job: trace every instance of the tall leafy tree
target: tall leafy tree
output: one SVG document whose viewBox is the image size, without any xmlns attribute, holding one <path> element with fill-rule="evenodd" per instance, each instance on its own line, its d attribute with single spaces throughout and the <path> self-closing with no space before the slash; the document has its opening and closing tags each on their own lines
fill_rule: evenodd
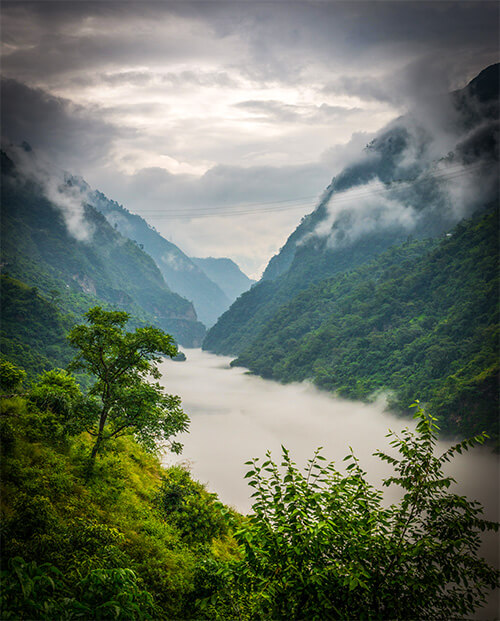
<svg viewBox="0 0 500 621">
<path fill-rule="evenodd" d="M 87 431 L 96 438 L 89 459 L 89 474 L 92 470 L 96 456 L 107 439 L 131 433 L 147 448 L 154 449 L 160 441 L 169 442 L 171 451 L 179 453 L 183 447 L 180 443 L 172 441 L 172 437 L 188 428 L 188 417 L 182 410 L 179 396 L 165 394 L 163 387 L 157 381 L 161 375 L 156 365 L 163 356 L 175 357 L 178 352 L 172 337 L 156 327 L 137 328 L 134 332 L 126 332 L 125 327 L 129 319 L 129 314 L 123 311 L 105 311 L 99 307 L 93 307 L 85 314 L 88 323 L 76 326 L 69 333 L 69 341 L 79 352 L 69 368 L 86 371 L 96 378 L 88 394 L 95 399 L 87 401 L 87 406 L 83 412 Z"/>
</svg>

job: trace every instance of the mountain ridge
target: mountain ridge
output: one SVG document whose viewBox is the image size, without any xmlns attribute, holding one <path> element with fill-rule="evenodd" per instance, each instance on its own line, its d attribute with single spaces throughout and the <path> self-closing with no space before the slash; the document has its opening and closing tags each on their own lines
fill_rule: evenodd
<svg viewBox="0 0 500 621">
<path fill-rule="evenodd" d="M 91 191 L 89 197 L 91 202 L 119 232 L 141 244 L 145 250 L 156 262 L 167 284 L 172 290 L 193 303 L 198 317 L 207 326 L 213 325 L 217 319 L 230 305 L 230 300 L 217 283 L 212 280 L 198 265 L 173 243 L 167 240 L 143 218 L 137 214 L 133 214 L 117 202 L 109 199 L 101 191 Z"/>
<path fill-rule="evenodd" d="M 203 258 L 195 257 L 191 257 L 191 260 L 197 265 L 220 287 L 231 302 L 231 303 L 252 286 L 256 281 L 247 276 L 232 259 L 224 257 L 220 258 L 208 257 Z"/>
<path fill-rule="evenodd" d="M 303 218 L 277 255 L 271 258 L 261 280 L 240 298 L 207 333 L 202 348 L 215 353 L 237 355 L 247 347 L 279 307 L 314 282 L 360 265 L 396 243 L 402 243 L 410 236 L 421 238 L 439 235 L 451 229 L 460 219 L 495 201 L 498 192 L 498 65 L 493 65 L 482 72 L 464 88 L 434 102 L 437 108 L 447 106 L 445 116 L 440 108 L 424 127 L 412 116 L 399 117 L 380 130 L 377 135 L 365 148 L 357 160 L 345 167 L 325 190 L 315 210 Z M 454 149 L 443 152 L 443 145 L 451 145 Z"/>
<path fill-rule="evenodd" d="M 71 303 L 80 306 L 79 313 L 97 300 L 123 309 L 170 332 L 184 346 L 195 346 L 201 343 L 205 329 L 197 320 L 196 313 L 191 303 L 169 289 L 153 259 L 136 244 L 112 228 L 102 214 L 89 204 L 80 204 L 77 208 L 69 187 L 61 180 L 51 201 L 38 180 L 24 175 L 22 168 L 3 151 L 2 156 L 2 265 L 14 278 L 45 291 L 56 288 L 73 296 Z M 72 226 L 81 235 L 88 229 L 88 238 L 76 239 Z M 61 205 L 57 206 L 52 200 L 61 200 Z"/>
</svg>

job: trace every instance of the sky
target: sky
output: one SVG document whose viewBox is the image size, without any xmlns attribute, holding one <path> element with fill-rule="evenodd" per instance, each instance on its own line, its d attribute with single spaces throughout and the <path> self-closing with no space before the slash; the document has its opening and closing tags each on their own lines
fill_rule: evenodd
<svg viewBox="0 0 500 621">
<path fill-rule="evenodd" d="M 18 143 L 24 140 L 56 166 L 83 176 L 89 184 L 148 220 L 157 230 L 191 256 L 226 256 L 234 259 L 249 276 L 258 278 L 271 256 L 277 252 L 303 216 L 310 212 L 331 180 L 387 122 L 406 112 L 422 93 L 445 92 L 462 86 L 499 57 L 499 5 L 495 2 L 386 2 L 228 1 L 175 2 L 62 1 L 2 2 L 2 140 Z"/>
</svg>

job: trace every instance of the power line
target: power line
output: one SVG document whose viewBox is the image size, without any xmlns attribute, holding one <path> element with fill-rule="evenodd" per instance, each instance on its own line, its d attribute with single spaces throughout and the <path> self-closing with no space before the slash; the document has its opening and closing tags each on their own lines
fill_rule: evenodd
<svg viewBox="0 0 500 621">
<path fill-rule="evenodd" d="M 196 219 L 210 217 L 230 217 L 238 215 L 247 215 L 265 213 L 272 213 L 300 209 L 311 206 L 303 203 L 295 205 L 286 205 L 284 204 L 317 198 L 317 195 L 306 197 L 241 205 L 241 209 L 236 208 L 228 211 L 221 207 L 192 209 L 188 211 L 176 212 L 167 212 L 160 210 L 147 210 L 140 213 L 148 218 L 171 219 Z M 346 203 L 372 196 L 388 193 L 400 187 L 419 184 L 433 180 L 452 180 L 469 174 L 479 169 L 497 164 L 493 162 L 489 164 L 481 164 L 472 165 L 466 168 L 462 166 L 451 167 L 445 170 L 421 177 L 417 177 L 409 180 L 397 180 L 389 183 L 387 187 L 369 190 L 365 188 L 357 190 L 349 189 L 332 195 L 327 203 L 331 204 Z M 268 207 L 263 209 L 252 209 L 259 206 Z"/>
<path fill-rule="evenodd" d="M 473 165 L 464 171 L 463 166 L 446 169 L 445 171 L 421 178 L 416 178 L 409 180 L 397 180 L 392 182 L 386 187 L 375 190 L 368 190 L 364 189 L 358 190 L 349 189 L 332 195 L 331 201 L 340 202 L 348 201 L 367 196 L 391 191 L 396 186 L 421 183 L 430 179 L 453 178 L 467 174 L 483 166 L 484 165 Z M 154 215 L 156 213 L 165 214 L 166 216 L 175 215 L 181 215 L 190 216 L 210 214 L 219 212 L 225 215 L 231 215 L 239 213 L 253 213 L 266 212 L 266 210 L 257 210 L 247 211 L 249 207 L 263 206 L 281 203 L 296 202 L 318 197 L 314 196 L 304 197 L 259 203 L 241 205 L 243 211 L 235 209 L 228 213 L 223 207 L 203 208 L 193 209 L 179 213 L 171 212 L 165 212 L 159 209 L 151 209 L 141 213 Z M 272 210 L 293 209 L 303 206 L 302 202 L 300 205 L 289 207 L 276 207 Z"/>
</svg>

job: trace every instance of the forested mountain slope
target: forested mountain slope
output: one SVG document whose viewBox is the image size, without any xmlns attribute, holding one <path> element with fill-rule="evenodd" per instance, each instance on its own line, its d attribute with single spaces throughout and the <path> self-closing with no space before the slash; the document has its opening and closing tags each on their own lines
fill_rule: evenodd
<svg viewBox="0 0 500 621">
<path fill-rule="evenodd" d="M 498 201 L 498 64 L 486 69 L 465 88 L 449 95 L 439 94 L 382 129 L 356 160 L 345 167 L 326 189 L 315 211 L 304 218 L 278 254 L 271 259 L 261 281 L 239 299 L 207 334 L 203 346 L 207 350 L 223 354 L 238 354 L 246 348 L 280 307 L 314 282 L 363 264 L 396 243 L 401 243 L 409 237 L 424 238 L 445 233 L 462 218 Z"/>
<path fill-rule="evenodd" d="M 410 242 L 391 248 L 371 262 L 353 271 L 324 280 L 303 291 L 277 312 L 235 362 L 263 376 L 288 382 L 310 379 L 317 385 L 345 396 L 364 399 L 381 390 L 393 390 L 392 404 L 402 411 L 417 398 L 428 403 L 429 410 L 439 417 L 440 426 L 447 431 L 464 435 L 485 430 L 498 438 L 498 320 L 499 316 L 498 241 L 498 207 L 486 215 L 461 222 L 450 235 L 437 240 Z"/>
<path fill-rule="evenodd" d="M 2 192 L 1 197 L 2 219 L 2 241 L 1 258 L 3 269 L 13 277 L 31 286 L 36 286 L 46 293 L 54 289 L 61 295 L 62 301 L 85 310 L 97 300 L 127 310 L 139 318 L 157 325 L 172 334 L 182 345 L 193 346 L 200 344 L 205 328 L 198 322 L 192 304 L 168 288 L 156 264 L 136 243 L 124 237 L 109 224 L 103 215 L 90 205 L 80 205 L 78 212 L 64 185 L 56 189 L 58 205 L 47 197 L 47 192 L 37 180 L 26 176 L 4 152 L 2 158 Z"/>
<path fill-rule="evenodd" d="M 52 399 L 41 399 L 39 387 L 30 392 L 29 398 L 1 399 L 0 431 L 2 444 L 2 588 L 0 594 L 0 615 L 2 619 L 32 619 L 47 621 L 67 619 L 205 619 L 198 600 L 212 594 L 218 586 L 217 571 L 226 560 L 237 558 L 237 546 L 231 534 L 231 522 L 240 518 L 210 494 L 181 467 L 162 468 L 158 457 L 148 453 L 129 436 L 111 441 L 110 449 L 98 462 L 96 476 L 90 481 L 85 479 L 85 465 L 91 443 L 89 434 L 69 432 L 67 420 L 79 396 L 68 395 L 68 386 L 76 390 L 69 377 L 63 385 L 53 388 Z"/>
<path fill-rule="evenodd" d="M 0 296 L 2 303 L 0 349 L 3 357 L 25 370 L 31 379 L 38 374 L 55 366 L 65 367 L 73 356 L 73 352 L 66 338 L 66 333 L 74 322 L 71 317 L 60 313 L 55 302 L 43 298 L 36 287 L 30 287 L 15 279 L 2 275 L 0 279 Z"/>
<path fill-rule="evenodd" d="M 89 191 L 89 201 L 103 214 L 113 227 L 125 236 L 141 244 L 145 251 L 154 259 L 170 289 L 189 300 L 193 302 L 199 320 L 207 326 L 213 325 L 221 314 L 229 307 L 232 300 L 212 278 L 197 264 L 195 260 L 191 259 L 174 244 L 164 238 L 141 217 L 131 213 L 125 208 L 98 191 Z"/>
<path fill-rule="evenodd" d="M 212 257 L 202 258 L 195 258 L 191 257 L 191 260 L 207 274 L 222 290 L 232 303 L 237 298 L 244 292 L 248 290 L 255 282 L 243 273 L 235 262 L 228 258 L 216 258 Z"/>
</svg>

